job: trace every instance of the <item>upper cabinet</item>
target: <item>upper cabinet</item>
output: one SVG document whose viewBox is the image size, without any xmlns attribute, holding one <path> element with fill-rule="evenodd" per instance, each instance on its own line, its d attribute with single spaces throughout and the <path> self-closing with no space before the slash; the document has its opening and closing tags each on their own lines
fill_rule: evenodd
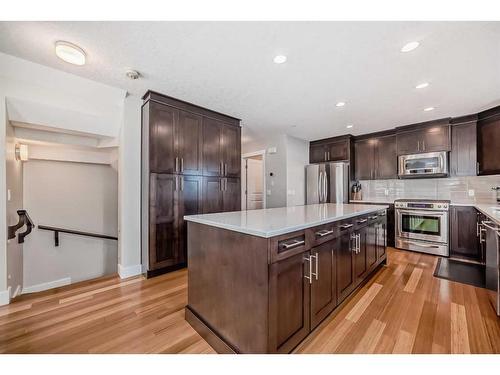
<svg viewBox="0 0 500 375">
<path fill-rule="evenodd" d="M 458 118 L 452 120 L 451 135 L 452 133 L 452 144 L 450 156 L 450 174 L 453 176 L 475 176 L 477 173 L 477 115 Z"/>
<path fill-rule="evenodd" d="M 209 176 L 240 177 L 241 167 L 240 157 L 241 153 L 240 128 L 212 118 L 204 118 L 203 121 L 203 175 Z"/>
<path fill-rule="evenodd" d="M 373 137 L 365 139 L 359 139 L 354 142 L 355 156 L 355 178 L 358 180 L 385 179 L 397 178 L 396 135 L 385 135 L 387 136 Z"/>
<path fill-rule="evenodd" d="M 451 134 L 450 130 L 449 119 L 439 120 L 427 123 L 419 124 L 397 128 L 397 154 L 400 155 L 429 152 L 442 151 L 451 151 Z"/>
<path fill-rule="evenodd" d="M 500 174 L 500 159 L 499 155 L 500 145 L 500 107 L 495 107 L 495 108 L 482 112 L 478 115 L 477 132 L 477 141 L 478 149 L 477 154 L 479 166 L 479 174 L 481 175 Z"/>
<path fill-rule="evenodd" d="M 316 163 L 340 161 L 348 161 L 351 157 L 351 136 L 349 135 L 310 142 L 310 148 L 309 159 L 310 163 Z"/>
</svg>

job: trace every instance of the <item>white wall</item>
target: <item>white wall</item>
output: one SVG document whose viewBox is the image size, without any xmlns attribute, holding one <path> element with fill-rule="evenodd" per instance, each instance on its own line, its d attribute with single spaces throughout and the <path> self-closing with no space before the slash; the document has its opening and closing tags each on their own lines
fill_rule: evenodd
<svg viewBox="0 0 500 375">
<path fill-rule="evenodd" d="M 304 205 L 306 201 L 305 198 L 306 194 L 305 173 L 305 167 L 309 162 L 309 142 L 289 136 L 287 136 L 287 206 Z"/>
<path fill-rule="evenodd" d="M 16 140 L 14 136 L 14 130 L 10 124 L 6 124 L 6 177 L 7 191 L 10 196 L 10 201 L 7 197 L 7 225 L 12 225 L 17 224 L 19 217 L 16 211 L 23 208 L 23 162 L 15 160 L 15 150 Z M 17 237 L 7 241 L 7 288 L 10 288 L 10 298 L 14 297 L 21 292 L 23 280 L 23 244 L 19 244 Z M 21 227 L 17 233 L 25 231 L 26 227 Z"/>
<path fill-rule="evenodd" d="M 30 160 L 24 163 L 24 205 L 36 225 L 39 224 L 117 236 L 117 205 L 118 201 L 117 174 L 112 167 L 104 165 L 51 161 Z M 64 234 L 60 234 L 60 246 L 54 247 L 54 233 L 36 228 L 25 240 L 24 249 L 24 292 L 41 290 L 46 287 L 84 280 L 117 272 L 117 241 Z"/>
<path fill-rule="evenodd" d="M 119 222 L 118 226 L 119 230 L 119 261 L 118 272 L 122 278 L 132 276 L 141 273 L 141 235 L 140 231 L 141 211 L 141 112 L 142 99 L 134 96 L 129 96 L 125 99 L 123 116 L 124 116 L 120 137 L 119 158 Z"/>
<path fill-rule="evenodd" d="M 242 143 L 242 153 L 249 153 L 264 149 L 267 149 L 266 156 L 266 208 L 279 207 L 283 207 L 289 205 L 301 205 L 305 203 L 305 167 L 308 163 L 308 142 L 286 135 L 280 135 L 270 135 L 265 138 L 258 138 L 254 137 L 249 141 Z M 269 148 L 276 148 L 276 153 L 269 153 Z M 289 190 L 293 193 L 288 194 Z"/>
</svg>

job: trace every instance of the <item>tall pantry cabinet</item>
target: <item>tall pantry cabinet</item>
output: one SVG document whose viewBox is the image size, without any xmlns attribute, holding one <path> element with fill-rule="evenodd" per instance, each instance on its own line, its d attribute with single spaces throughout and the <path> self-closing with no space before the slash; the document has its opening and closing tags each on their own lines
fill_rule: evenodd
<svg viewBox="0 0 500 375">
<path fill-rule="evenodd" d="M 187 215 L 241 210 L 241 190 L 240 186 L 241 164 L 241 137 L 240 120 L 226 115 L 154 92 L 149 91 L 143 97 L 144 103 L 142 107 L 142 146 L 141 225 L 142 271 L 149 277 L 186 266 L 187 254 L 187 226 L 182 218 Z"/>
</svg>

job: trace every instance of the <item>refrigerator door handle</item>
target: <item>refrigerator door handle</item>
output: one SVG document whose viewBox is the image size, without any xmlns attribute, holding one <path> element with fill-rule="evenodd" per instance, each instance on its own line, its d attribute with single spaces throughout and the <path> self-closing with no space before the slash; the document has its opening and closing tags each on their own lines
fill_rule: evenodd
<svg viewBox="0 0 500 375">
<path fill-rule="evenodd" d="M 323 172 L 319 171 L 318 178 L 318 203 L 321 203 L 322 199 L 321 189 L 322 183 L 322 173 Z"/>
<path fill-rule="evenodd" d="M 323 198 L 325 204 L 328 200 L 328 183 L 327 176 L 326 172 L 324 172 L 323 183 Z"/>
<path fill-rule="evenodd" d="M 324 198 L 323 189 L 323 183 L 324 177 L 323 172 L 320 171 L 319 174 L 319 183 L 318 187 L 319 191 L 319 203 L 323 203 Z"/>
</svg>

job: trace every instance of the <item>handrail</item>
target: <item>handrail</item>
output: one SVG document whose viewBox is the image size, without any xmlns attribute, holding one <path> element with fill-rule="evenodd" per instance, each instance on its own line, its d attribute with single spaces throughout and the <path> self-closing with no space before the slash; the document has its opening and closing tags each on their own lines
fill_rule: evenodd
<svg viewBox="0 0 500 375">
<path fill-rule="evenodd" d="M 8 227 L 8 239 L 13 239 L 16 235 L 16 231 L 25 225 L 27 228 L 25 232 L 18 234 L 18 243 L 24 243 L 24 239 L 27 235 L 31 233 L 34 224 L 26 210 L 17 210 L 17 214 L 19 215 L 19 220 L 17 224 Z"/>
<path fill-rule="evenodd" d="M 59 233 L 65 233 L 78 235 L 90 237 L 101 238 L 105 239 L 118 240 L 118 238 L 114 236 L 107 235 L 81 231 L 56 227 L 42 225 L 38 225 L 38 229 L 53 231 L 54 233 L 54 246 L 59 246 Z"/>
</svg>

